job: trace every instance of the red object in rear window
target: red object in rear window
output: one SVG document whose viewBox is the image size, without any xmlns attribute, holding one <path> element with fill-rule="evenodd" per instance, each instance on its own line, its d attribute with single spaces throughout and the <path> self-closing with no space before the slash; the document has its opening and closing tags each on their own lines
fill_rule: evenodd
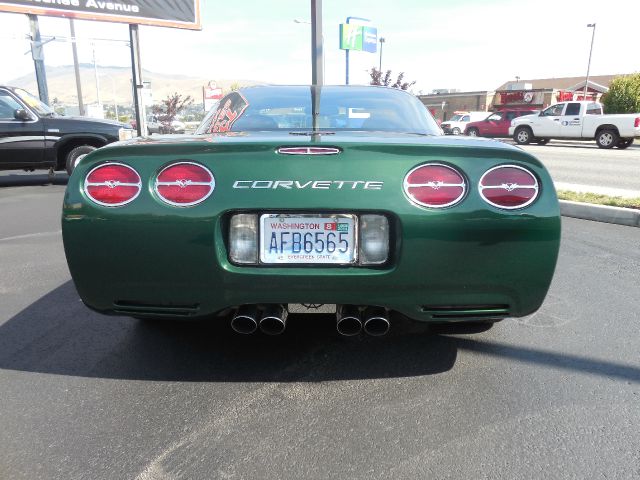
<svg viewBox="0 0 640 480">
<path fill-rule="evenodd" d="M 100 205 L 111 207 L 121 206 L 131 202 L 138 196 L 141 190 L 141 179 L 137 172 L 132 168 L 126 165 L 119 163 L 108 163 L 99 166 L 90 171 L 84 182 L 84 190 L 87 196 L 94 202 Z"/>
<path fill-rule="evenodd" d="M 215 180 L 213 174 L 207 169 L 201 165 L 190 162 L 179 162 L 164 168 L 157 176 L 154 187 L 157 194 L 164 202 L 176 206 L 191 206 L 200 203 L 210 196 L 215 187 Z"/>
<path fill-rule="evenodd" d="M 634 126 L 635 128 L 640 127 L 640 117 L 636 117 L 635 119 Z"/>
<path fill-rule="evenodd" d="M 466 183 L 464 177 L 456 169 L 442 164 L 431 163 L 418 166 L 413 169 L 405 176 L 404 183 L 404 189 L 405 193 L 410 200 L 415 203 L 422 206 L 434 208 L 442 208 L 454 205 L 460 201 L 464 196 L 466 192 Z"/>
<path fill-rule="evenodd" d="M 539 187 L 536 177 L 529 171 L 522 167 L 511 165 L 502 165 L 491 169 L 484 173 L 479 182 L 479 191 L 482 198 L 491 205 L 503 209 L 513 209 L 522 208 L 527 206 L 534 202 L 538 195 Z"/>
</svg>

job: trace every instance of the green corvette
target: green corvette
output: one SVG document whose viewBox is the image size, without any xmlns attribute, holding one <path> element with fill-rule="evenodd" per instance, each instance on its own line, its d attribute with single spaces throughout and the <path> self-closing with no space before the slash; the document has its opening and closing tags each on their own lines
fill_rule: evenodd
<svg viewBox="0 0 640 480">
<path fill-rule="evenodd" d="M 226 95 L 193 136 L 146 138 L 113 144 L 82 158 L 69 181 L 64 201 L 62 221 L 64 244 L 70 272 L 85 305 L 103 314 L 158 318 L 227 318 L 236 332 L 277 334 L 285 330 L 288 312 L 335 311 L 338 331 L 345 335 L 386 333 L 397 314 L 423 322 L 475 321 L 489 323 L 505 318 L 529 315 L 542 305 L 555 269 L 560 239 L 560 211 L 550 174 L 536 158 L 518 148 L 490 140 L 444 137 L 424 105 L 407 92 L 378 87 L 339 87 L 267 86 L 247 88 Z"/>
</svg>

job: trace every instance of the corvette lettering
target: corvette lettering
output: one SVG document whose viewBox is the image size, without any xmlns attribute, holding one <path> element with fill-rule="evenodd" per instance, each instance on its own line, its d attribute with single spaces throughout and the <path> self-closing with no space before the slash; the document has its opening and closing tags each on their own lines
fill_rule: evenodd
<svg viewBox="0 0 640 480">
<path fill-rule="evenodd" d="M 311 180 L 307 181 L 289 180 L 239 180 L 234 182 L 233 189 L 312 189 L 333 190 L 348 189 L 381 190 L 385 182 L 379 181 L 329 180 Z"/>
</svg>

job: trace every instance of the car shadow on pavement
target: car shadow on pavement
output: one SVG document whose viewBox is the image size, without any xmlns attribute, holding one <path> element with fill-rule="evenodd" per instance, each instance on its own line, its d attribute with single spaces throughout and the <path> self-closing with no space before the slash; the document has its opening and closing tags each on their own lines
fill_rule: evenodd
<svg viewBox="0 0 640 480">
<path fill-rule="evenodd" d="M 110 317 L 91 312 L 80 300 L 72 283 L 68 281 L 35 302 L 0 326 L 0 369 L 74 376 L 139 380 L 203 382 L 293 382 L 416 376 L 441 373 L 452 368 L 456 359 L 455 339 L 428 334 L 425 327 L 411 323 L 407 325 L 396 324 L 386 337 L 340 337 L 335 330 L 335 317 L 327 315 L 290 316 L 286 331 L 281 335 L 273 337 L 262 334 L 242 335 L 233 332 L 227 319 L 215 319 L 205 322 L 138 320 L 126 317 Z"/>
<path fill-rule="evenodd" d="M 7 187 L 33 186 L 50 185 L 66 185 L 68 181 L 69 177 L 66 172 L 57 172 L 52 180 L 47 173 L 35 173 L 31 172 L 9 173 L 4 172 L 0 174 L 0 188 Z"/>
<path fill-rule="evenodd" d="M 640 382 L 640 368 L 608 361 L 497 342 L 489 335 L 465 336 L 483 329 L 463 326 L 430 329 L 424 325 L 406 321 L 394 322 L 389 334 L 381 338 L 363 336 L 344 338 L 335 333 L 335 320 L 330 315 L 290 316 L 285 334 L 275 337 L 258 334 L 244 336 L 232 331 L 227 320 L 219 319 L 207 322 L 142 321 L 124 317 L 107 317 L 88 310 L 79 299 L 70 280 L 38 300 L 0 326 L 0 369 L 73 376 L 154 381 L 219 382 L 293 382 L 408 377 L 438 374 L 452 369 L 461 350 L 520 363 L 532 363 L 543 367 Z"/>
</svg>

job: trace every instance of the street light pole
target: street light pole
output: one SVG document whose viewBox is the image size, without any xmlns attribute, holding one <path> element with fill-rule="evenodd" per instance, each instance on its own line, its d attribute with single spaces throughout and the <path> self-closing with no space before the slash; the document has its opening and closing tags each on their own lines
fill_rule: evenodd
<svg viewBox="0 0 640 480">
<path fill-rule="evenodd" d="M 78 59 L 77 48 L 77 42 L 75 32 L 74 19 L 69 17 L 71 39 L 73 59 L 74 61 L 74 69 L 78 102 L 79 112 L 80 116 L 85 116 L 85 110 L 83 101 L 80 75 Z"/>
<path fill-rule="evenodd" d="M 93 62 L 96 88 L 97 100 L 98 108 L 101 108 L 100 86 L 97 65 L 95 47 L 95 43 L 92 43 Z"/>
<path fill-rule="evenodd" d="M 381 72 L 382 59 L 382 55 L 383 45 L 384 44 L 386 40 L 383 36 L 379 38 L 380 46 L 379 65 L 379 71 Z"/>
<path fill-rule="evenodd" d="M 589 56 L 588 65 L 585 83 L 583 94 L 583 100 L 586 100 L 587 91 L 589 78 L 591 60 L 594 40 L 596 27 L 596 23 L 592 23 L 587 25 L 588 28 L 592 28 L 592 35 L 590 51 Z"/>
</svg>

